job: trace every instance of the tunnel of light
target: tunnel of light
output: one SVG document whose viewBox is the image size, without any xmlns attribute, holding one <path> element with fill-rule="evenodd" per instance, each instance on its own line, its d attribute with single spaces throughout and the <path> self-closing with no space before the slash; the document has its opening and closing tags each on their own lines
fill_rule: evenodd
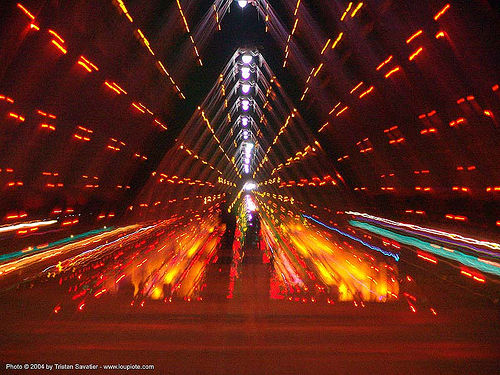
<svg viewBox="0 0 500 375">
<path fill-rule="evenodd" d="M 409 311 L 416 312 L 416 298 L 402 288 L 418 269 L 452 278 L 455 284 L 479 291 L 493 300 L 497 298 L 500 273 L 499 214 L 500 179 L 498 138 L 499 95 L 497 63 L 485 30 L 474 34 L 474 26 L 493 23 L 494 15 L 488 5 L 477 3 L 459 6 L 441 1 L 413 2 L 388 1 L 382 12 L 378 2 L 246 1 L 217 1 L 209 6 L 180 1 L 164 6 L 164 27 L 145 24 L 137 6 L 121 0 L 95 4 L 13 2 L 3 18 L 0 78 L 0 155 L 1 221 L 0 285 L 8 287 L 47 280 L 71 289 L 69 298 L 80 312 L 106 295 L 117 295 L 128 289 L 132 307 L 154 301 L 203 300 L 205 283 L 227 233 L 223 215 L 237 216 L 238 229 L 230 240 L 233 257 L 228 299 L 238 295 L 246 235 L 258 220 L 258 253 L 263 264 L 270 264 L 267 298 L 303 303 L 380 303 L 406 301 Z M 230 49 L 218 43 L 230 17 L 238 17 L 243 29 Z M 87 18 L 75 21 L 78 14 L 93 14 Z M 102 28 L 104 18 L 114 25 Z M 244 12 L 230 13 L 239 6 Z"/>
</svg>

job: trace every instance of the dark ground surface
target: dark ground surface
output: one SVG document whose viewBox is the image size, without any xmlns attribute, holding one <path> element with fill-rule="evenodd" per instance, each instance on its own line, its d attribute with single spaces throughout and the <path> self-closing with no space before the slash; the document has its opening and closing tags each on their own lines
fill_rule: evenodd
<svg viewBox="0 0 500 375">
<path fill-rule="evenodd" d="M 500 332 L 498 304 L 485 301 L 482 295 L 474 295 L 462 288 L 455 289 L 438 278 L 428 278 L 424 285 L 426 294 L 435 304 L 437 315 L 433 315 L 428 308 L 418 307 L 414 314 L 403 299 L 390 303 L 366 303 L 366 307 L 355 307 L 352 301 L 329 304 L 324 300 L 302 302 L 269 299 L 269 266 L 262 263 L 255 235 L 249 234 L 239 281 L 232 300 L 226 298 L 232 253 L 228 246 L 219 249 L 219 261 L 208 270 L 203 301 L 187 302 L 175 299 L 171 302 L 146 300 L 144 306 L 130 306 L 131 295 L 105 295 L 79 311 L 68 296 L 68 291 L 55 283 L 37 283 L 31 288 L 14 289 L 0 294 L 0 374 L 44 374 L 53 373 L 76 374 L 82 373 L 99 374 L 127 373 L 142 374 L 295 374 L 497 374 L 500 369 Z M 6 370 L 5 363 L 20 364 L 32 363 L 49 364 L 154 364 L 155 370 L 28 370 Z M 55 314 L 52 309 L 64 300 L 60 313 Z"/>
<path fill-rule="evenodd" d="M 1 328 L 1 362 L 18 363 L 36 363 L 155 364 L 155 371 L 135 370 L 131 373 L 170 374 L 456 374 L 498 374 L 500 356 L 499 345 L 498 312 L 494 309 L 465 309 L 441 311 L 437 317 L 425 312 L 412 314 L 403 304 L 367 305 L 366 309 L 356 308 L 350 303 L 339 303 L 335 305 L 273 301 L 266 302 L 248 301 L 174 303 L 152 302 L 141 308 L 133 308 L 112 297 L 102 299 L 98 305 L 91 306 L 84 312 L 70 311 L 56 315 L 49 313 L 53 305 L 49 298 L 41 301 L 34 297 L 34 290 L 3 310 Z M 23 372 L 3 368 L 1 373 L 19 373 Z M 87 371 L 91 373 L 113 373 L 109 371 Z M 48 373 L 50 371 L 28 371 L 27 373 Z M 51 372 L 77 373 L 60 370 Z"/>
</svg>

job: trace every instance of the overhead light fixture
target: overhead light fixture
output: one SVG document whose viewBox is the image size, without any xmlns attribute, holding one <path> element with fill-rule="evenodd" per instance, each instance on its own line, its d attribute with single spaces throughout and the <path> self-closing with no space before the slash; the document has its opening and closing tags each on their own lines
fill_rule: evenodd
<svg viewBox="0 0 500 375">
<path fill-rule="evenodd" d="M 246 117 L 242 117 L 241 119 L 241 123 L 243 127 L 247 127 L 249 123 L 249 119 Z"/>
<path fill-rule="evenodd" d="M 245 84 L 242 84 L 242 91 L 244 94 L 248 94 L 251 88 L 251 85 L 247 83 L 243 83 Z"/>
<path fill-rule="evenodd" d="M 247 140 L 249 137 L 249 132 L 246 130 L 243 131 L 243 136 L 244 140 Z"/>
<path fill-rule="evenodd" d="M 241 104 L 242 106 L 242 110 L 244 111 L 248 111 L 249 109 L 250 103 L 249 101 L 245 99 L 246 100 L 242 100 Z"/>
<path fill-rule="evenodd" d="M 257 184 L 255 182 L 251 181 L 247 181 L 244 186 L 243 189 L 246 191 L 252 191 L 256 189 L 257 188 Z"/>
<path fill-rule="evenodd" d="M 244 171 L 247 175 L 248 174 L 250 173 L 250 169 L 249 165 L 245 164 L 244 167 Z"/>
<path fill-rule="evenodd" d="M 253 59 L 252 55 L 248 54 L 244 54 L 242 57 L 242 62 L 246 64 L 250 64 L 251 63 Z"/>
<path fill-rule="evenodd" d="M 242 8 L 246 7 L 248 3 L 248 1 L 246 0 L 238 0 L 238 5 Z"/>
<path fill-rule="evenodd" d="M 241 75 L 242 79 L 247 80 L 250 76 L 250 68 L 248 67 L 242 67 L 241 70 Z"/>
<path fill-rule="evenodd" d="M 254 147 L 253 143 L 248 142 L 244 144 L 245 150 L 245 157 L 250 159 L 252 151 Z"/>
</svg>

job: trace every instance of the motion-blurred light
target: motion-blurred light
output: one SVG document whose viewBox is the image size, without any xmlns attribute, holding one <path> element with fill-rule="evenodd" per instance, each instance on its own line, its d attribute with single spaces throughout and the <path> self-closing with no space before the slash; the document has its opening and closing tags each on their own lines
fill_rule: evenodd
<svg viewBox="0 0 500 375">
<path fill-rule="evenodd" d="M 241 73 L 242 79 L 247 80 L 250 76 L 250 68 L 248 67 L 242 67 L 241 69 Z"/>
<path fill-rule="evenodd" d="M 246 191 L 252 191 L 256 189 L 257 188 L 257 184 L 255 182 L 251 181 L 247 181 L 244 186 L 243 189 Z"/>
<path fill-rule="evenodd" d="M 248 100 L 244 100 L 241 102 L 242 108 L 243 111 L 248 111 L 249 109 L 250 102 Z"/>
<path fill-rule="evenodd" d="M 242 91 L 244 94 L 248 94 L 251 88 L 251 85 L 247 83 L 246 83 L 242 85 Z"/>
<path fill-rule="evenodd" d="M 250 64 L 251 63 L 253 59 L 252 55 L 246 54 L 242 56 L 242 62 L 246 64 Z"/>
</svg>

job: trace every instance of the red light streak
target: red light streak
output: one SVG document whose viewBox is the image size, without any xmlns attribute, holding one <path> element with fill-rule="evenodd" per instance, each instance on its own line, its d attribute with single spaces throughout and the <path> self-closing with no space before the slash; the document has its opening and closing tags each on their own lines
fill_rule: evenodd
<svg viewBox="0 0 500 375">
<path fill-rule="evenodd" d="M 423 31 L 421 30 L 419 30 L 416 32 L 406 40 L 406 44 L 408 44 L 413 40 L 423 33 Z"/>
<path fill-rule="evenodd" d="M 64 54 L 68 53 L 67 52 L 67 50 L 58 43 L 58 42 L 54 40 L 50 41 Z"/>
<path fill-rule="evenodd" d="M 331 49 L 333 50 L 337 45 L 339 43 L 343 36 L 343 32 L 341 32 L 336 39 L 332 45 Z"/>
<path fill-rule="evenodd" d="M 341 19 L 339 20 L 343 21 L 350 10 L 352 6 L 352 2 L 349 2 L 348 6 L 341 17 Z"/>
<path fill-rule="evenodd" d="M 169 129 L 167 127 L 167 126 L 162 123 L 157 119 L 156 119 L 153 121 L 165 130 Z"/>
<path fill-rule="evenodd" d="M 411 61 L 422 52 L 423 48 L 424 47 L 421 47 L 417 49 L 414 53 L 409 56 L 409 60 Z"/>
<path fill-rule="evenodd" d="M 340 115 L 350 107 L 346 106 L 336 114 L 336 117 L 340 116 Z"/>
<path fill-rule="evenodd" d="M 133 101 L 132 106 L 134 107 L 138 110 L 143 113 L 145 113 L 145 111 L 135 103 Z"/>
<path fill-rule="evenodd" d="M 328 39 L 323 48 L 320 54 L 323 55 L 328 46 L 331 41 L 331 39 Z"/>
<path fill-rule="evenodd" d="M 48 33 L 49 33 L 54 36 L 58 39 L 60 43 L 64 44 L 65 42 L 56 32 L 50 29 L 49 28 Z"/>
<path fill-rule="evenodd" d="M 82 66 L 84 68 L 89 72 L 92 72 L 92 69 L 85 64 L 84 62 L 80 61 L 78 61 L 78 64 Z"/>
<path fill-rule="evenodd" d="M 316 77 L 319 72 L 322 68 L 324 64 L 322 63 L 321 63 L 316 70 L 314 74 L 314 77 Z"/>
<path fill-rule="evenodd" d="M 94 296 L 95 297 L 97 298 L 107 291 L 106 287 L 105 289 L 104 287 L 103 289 L 95 293 Z"/>
<path fill-rule="evenodd" d="M 31 20 L 34 20 L 35 18 L 24 6 L 19 3 L 17 3 L 17 7 L 23 11 Z"/>
<path fill-rule="evenodd" d="M 339 103 L 338 103 L 333 107 L 329 113 L 330 114 L 332 114 L 341 103 L 340 101 Z"/>
<path fill-rule="evenodd" d="M 393 56 L 392 55 L 390 56 L 377 67 L 376 70 L 379 71 L 384 65 L 388 63 L 392 60 Z"/>
<path fill-rule="evenodd" d="M 75 219 L 71 220 L 68 220 L 61 223 L 62 226 L 68 226 L 76 224 L 79 222 L 79 219 Z"/>
<path fill-rule="evenodd" d="M 436 21 L 450 8 L 450 4 L 446 4 L 434 17 L 435 22 Z"/>
<path fill-rule="evenodd" d="M 494 118 L 494 116 L 492 112 L 493 111 L 488 110 L 484 110 L 483 112 L 487 117 Z"/>
<path fill-rule="evenodd" d="M 115 282 L 115 284 L 118 284 L 125 276 L 125 274 L 122 274 Z"/>
<path fill-rule="evenodd" d="M 433 128 L 429 128 L 421 130 L 420 134 L 424 135 L 430 133 L 437 133 L 437 129 Z"/>
<path fill-rule="evenodd" d="M 385 78 L 388 78 L 389 77 L 394 73 L 400 70 L 400 67 L 397 67 L 393 69 L 388 72 L 385 76 Z"/>
<path fill-rule="evenodd" d="M 388 142 L 391 144 L 404 142 L 405 138 L 402 137 L 397 139 L 391 140 Z"/>
<path fill-rule="evenodd" d="M 361 4 L 360 2 L 356 8 L 355 8 L 351 14 L 351 18 L 355 17 L 355 16 L 359 10 L 360 10 L 363 5 L 362 1 Z"/>
<path fill-rule="evenodd" d="M 438 262 L 436 258 L 429 255 L 429 254 L 419 251 L 418 250 L 417 255 L 418 257 L 427 261 L 434 264 L 437 264 Z"/>
<path fill-rule="evenodd" d="M 55 126 L 48 124 L 43 123 L 42 125 L 41 123 L 41 128 L 43 129 L 47 129 L 51 131 L 55 131 L 56 130 Z"/>
<path fill-rule="evenodd" d="M 24 218 L 28 216 L 27 213 L 21 212 L 13 214 L 15 213 L 6 214 L 8 215 L 4 218 L 7 220 L 19 219 Z"/>
<path fill-rule="evenodd" d="M 25 121 L 25 117 L 22 116 L 12 112 L 11 113 L 10 111 L 9 116 L 18 120 L 21 122 L 24 122 Z"/>
<path fill-rule="evenodd" d="M 112 85 L 116 88 L 122 93 L 127 95 L 127 92 L 120 86 L 115 82 L 112 82 Z"/>
<path fill-rule="evenodd" d="M 105 81 L 104 84 L 109 88 L 115 92 L 119 95 L 121 94 L 121 91 L 113 85 L 111 84 L 107 81 Z"/>
<path fill-rule="evenodd" d="M 449 214 L 447 214 L 446 213 L 445 218 L 452 220 L 460 221 L 464 222 L 467 221 L 468 218 L 465 216 L 461 216 Z"/>
<path fill-rule="evenodd" d="M 185 17 L 180 3 L 179 0 L 176 0 L 179 11 L 185 27 L 186 33 L 191 34 L 187 21 Z M 197 56 L 199 65 L 202 66 L 203 64 L 201 59 L 197 48 L 193 37 L 192 35 L 189 36 L 192 46 L 196 56 Z"/>
<path fill-rule="evenodd" d="M 353 88 L 350 92 L 350 94 L 351 94 L 357 90 L 362 84 L 363 86 L 363 82 L 361 82 Z"/>
<path fill-rule="evenodd" d="M 14 100 L 10 98 L 5 96 L 6 95 L 0 95 L 0 100 L 4 100 L 11 104 L 15 103 L 14 102 Z"/>
<path fill-rule="evenodd" d="M 466 122 L 466 119 L 464 118 L 459 118 L 455 120 L 450 122 L 449 125 L 451 127 L 453 127 L 458 126 L 458 125 Z"/>
<path fill-rule="evenodd" d="M 374 88 L 374 86 L 371 86 L 370 88 L 361 94 L 360 93 L 359 99 L 361 99 L 368 94 L 371 93 Z"/>
<path fill-rule="evenodd" d="M 329 122 L 326 122 L 326 123 L 322 125 L 320 129 L 319 128 L 318 133 L 324 130 L 325 127 L 329 125 Z"/>
<path fill-rule="evenodd" d="M 464 268 L 462 268 L 460 272 L 461 274 L 466 276 L 472 279 L 481 283 L 485 283 L 486 281 L 485 277 L 482 275 L 476 272 L 474 272 Z"/>
<path fill-rule="evenodd" d="M 95 65 L 82 55 L 81 54 L 80 59 L 85 63 L 88 65 L 93 69 L 97 71 L 100 70 Z"/>
</svg>

